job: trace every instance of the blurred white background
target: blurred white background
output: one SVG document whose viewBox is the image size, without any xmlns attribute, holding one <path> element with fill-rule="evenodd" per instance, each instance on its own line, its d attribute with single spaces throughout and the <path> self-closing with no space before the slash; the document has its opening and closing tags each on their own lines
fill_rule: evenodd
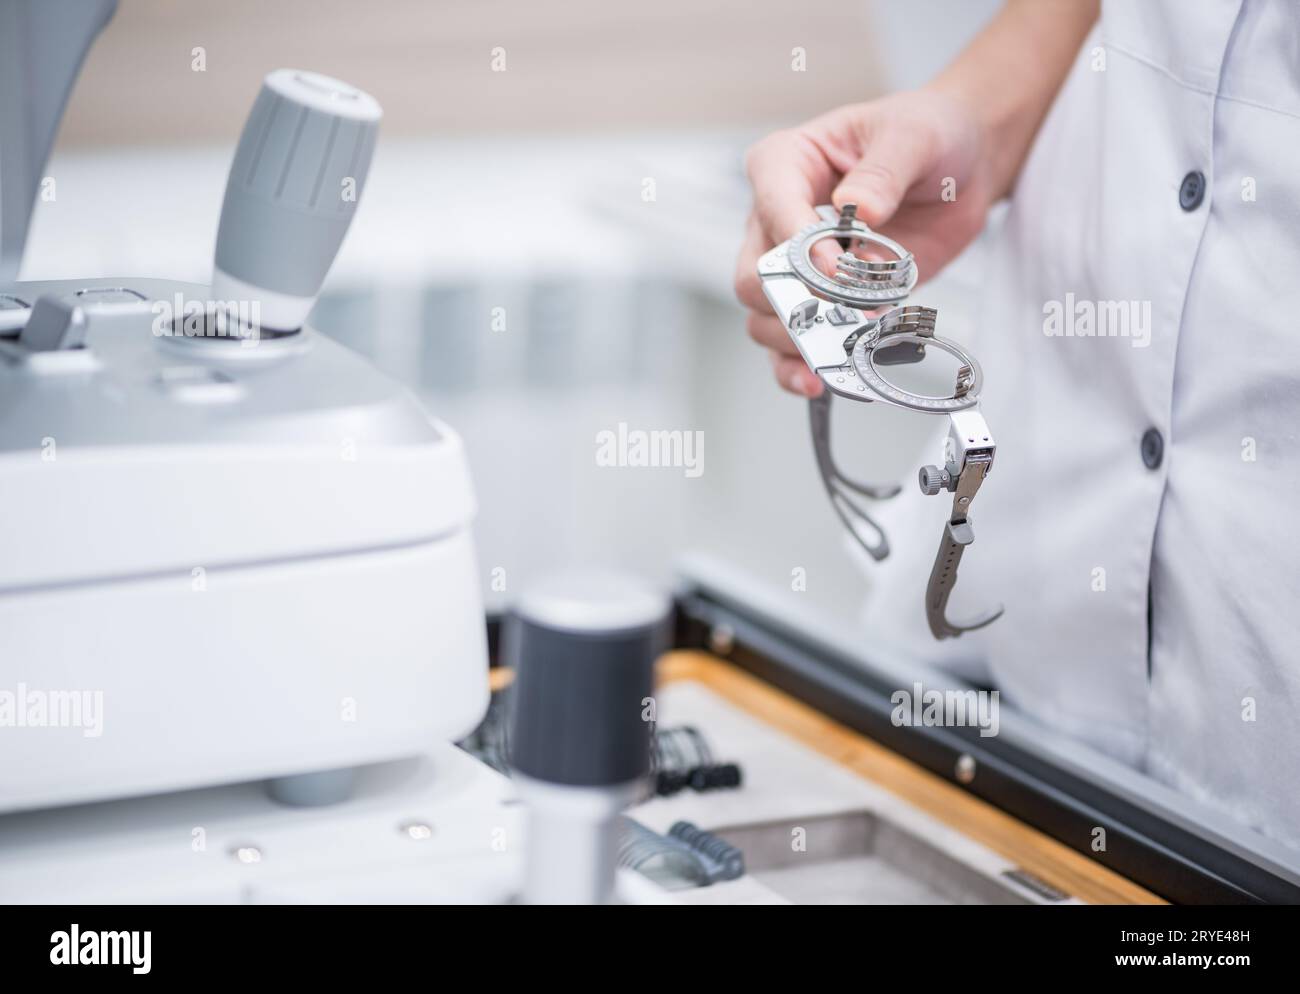
<svg viewBox="0 0 1300 994">
<path fill-rule="evenodd" d="M 847 635 L 871 579 L 848 550 L 815 473 L 803 402 L 780 393 L 731 296 L 732 267 L 748 199 L 740 158 L 750 140 L 838 105 L 922 82 L 956 52 L 997 7 L 995 0 L 928 0 L 924 3 L 673 0 L 643 4 L 572 0 L 387 0 L 380 2 L 123 0 L 77 84 L 51 164 L 57 199 L 37 206 L 21 278 L 149 275 L 207 282 L 226 171 L 246 112 L 266 71 L 285 65 L 323 71 L 373 92 L 386 108 L 380 144 L 357 219 L 314 315 L 314 323 L 404 381 L 466 439 L 481 505 L 477 534 L 486 596 L 498 608 L 537 573 L 577 561 L 624 565 L 667 580 L 681 556 L 703 557 L 786 602 L 792 615 L 840 618 Z M 877 408 L 838 412 L 839 456 L 866 477 L 912 479 L 927 425 Z M 609 468 L 596 465 L 596 435 L 623 422 L 631 429 L 703 431 L 703 474 L 690 479 L 682 468 Z M 979 248 L 916 298 L 943 307 L 945 327 L 960 340 L 974 302 Z M 790 590 L 795 567 L 807 571 L 807 592 Z M 796 46 L 806 50 L 807 71 L 790 68 Z M 495 48 L 505 49 L 506 72 L 491 71 Z M 654 180 L 655 200 L 643 200 L 646 179 Z"/>
</svg>

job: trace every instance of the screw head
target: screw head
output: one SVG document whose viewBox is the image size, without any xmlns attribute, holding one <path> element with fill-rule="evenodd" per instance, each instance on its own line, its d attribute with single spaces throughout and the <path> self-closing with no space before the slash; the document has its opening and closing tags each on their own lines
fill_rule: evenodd
<svg viewBox="0 0 1300 994">
<path fill-rule="evenodd" d="M 961 754 L 958 758 L 955 767 L 955 776 L 958 781 L 963 784 L 969 784 L 974 780 L 977 769 L 977 765 L 973 757 L 968 754 Z"/>
<path fill-rule="evenodd" d="M 433 833 L 432 826 L 427 823 L 419 821 L 410 821 L 402 824 L 399 829 L 402 834 L 413 840 L 424 840 L 432 837 Z"/>
<path fill-rule="evenodd" d="M 734 647 L 735 632 L 729 625 L 723 624 L 712 626 L 709 633 L 709 646 L 714 655 L 725 656 L 729 655 Z"/>
<path fill-rule="evenodd" d="M 249 865 L 257 864 L 262 861 L 263 855 L 259 847 L 252 845 L 242 845 L 234 848 L 230 851 L 230 855 L 238 862 L 242 864 Z"/>
</svg>

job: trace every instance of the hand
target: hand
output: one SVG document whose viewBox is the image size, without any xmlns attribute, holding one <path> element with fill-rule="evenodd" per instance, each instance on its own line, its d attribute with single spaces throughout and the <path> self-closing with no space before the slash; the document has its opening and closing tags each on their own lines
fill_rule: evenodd
<svg viewBox="0 0 1300 994">
<path fill-rule="evenodd" d="M 821 380 L 804 364 L 784 325 L 766 302 L 755 267 L 759 256 L 817 218 L 815 205 L 857 203 L 857 216 L 913 253 L 922 280 L 935 274 L 973 240 L 983 226 L 998 185 L 983 155 L 985 142 L 981 123 L 954 97 L 932 90 L 917 90 L 837 109 L 794 129 L 775 132 L 751 147 L 745 162 L 755 196 L 735 277 L 735 294 L 748 309 L 747 326 L 751 338 L 770 350 L 775 375 L 782 388 L 813 398 L 824 388 Z"/>
</svg>

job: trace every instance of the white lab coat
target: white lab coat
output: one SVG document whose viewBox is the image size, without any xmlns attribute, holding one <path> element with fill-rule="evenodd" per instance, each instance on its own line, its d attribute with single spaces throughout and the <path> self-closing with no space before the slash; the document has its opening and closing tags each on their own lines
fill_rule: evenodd
<svg viewBox="0 0 1300 994">
<path fill-rule="evenodd" d="M 962 562 L 952 614 L 1002 600 L 1007 614 L 989 629 L 939 645 L 925 629 L 920 597 L 940 535 L 939 499 L 910 495 L 898 510 L 907 521 L 869 614 L 882 632 L 1001 690 L 1019 709 L 1278 839 L 1300 847 L 1300 387 L 1300 5 L 1280 0 L 1126 0 L 1108 3 L 1033 146 L 988 264 L 980 327 L 970 341 L 985 370 L 983 409 L 999 446 L 994 467 L 972 509 L 976 541 Z M 1049 336 L 1044 330 L 1053 309 L 1081 302 L 1137 302 L 1124 311 L 1140 323 L 1149 305 L 1149 345 L 1137 348 L 1141 336 Z M 1204 202 L 1189 211 L 1179 201 L 1184 177 L 1194 170 L 1205 176 Z M 1164 442 L 1160 465 L 1148 468 L 1141 439 L 1153 427 Z M 1105 329 L 1121 330 L 1113 313 Z"/>
</svg>

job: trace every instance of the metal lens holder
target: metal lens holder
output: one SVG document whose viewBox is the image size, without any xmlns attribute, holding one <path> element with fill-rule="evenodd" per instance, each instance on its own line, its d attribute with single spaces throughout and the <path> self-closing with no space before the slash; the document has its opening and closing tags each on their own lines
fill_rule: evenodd
<svg viewBox="0 0 1300 994">
<path fill-rule="evenodd" d="M 834 301 L 854 307 L 867 308 L 894 303 L 906 297 L 916 283 L 917 274 L 912 255 L 896 242 L 872 231 L 855 218 L 856 207 L 849 205 L 845 212 L 805 227 L 789 243 L 789 265 L 805 286 Z M 810 255 L 816 243 L 832 238 L 840 242 L 841 252 L 837 260 L 837 271 L 834 277 L 828 277 L 819 270 Z M 861 259 L 852 253 L 853 247 L 875 244 L 893 255 L 892 259 L 877 261 Z"/>
<path fill-rule="evenodd" d="M 1001 606 L 966 622 L 950 621 L 945 613 L 963 551 L 974 539 L 968 511 L 991 465 L 997 447 L 978 407 L 984 377 L 976 359 L 959 344 L 936 335 L 937 310 L 904 303 L 919 277 L 913 256 L 896 242 L 873 231 L 856 218 L 856 205 L 848 204 L 838 212 L 830 205 L 817 208 L 820 219 L 761 257 L 757 266 L 765 293 L 806 363 L 829 388 L 810 402 L 810 422 L 818 469 L 834 510 L 862 548 L 878 562 L 891 552 L 886 535 L 864 508 L 860 498 L 887 499 L 900 493 L 899 486 L 863 483 L 846 476 L 834 462 L 830 433 L 830 408 L 833 395 L 950 417 L 943 467 L 927 465 L 918 474 L 923 493 L 953 492 L 954 501 L 925 594 L 926 614 L 932 634 L 939 640 L 986 626 L 1003 614 Z M 931 346 L 950 354 L 959 364 L 952 395 L 937 397 L 915 393 L 895 385 L 881 371 L 881 367 L 921 362 Z M 814 246 L 827 239 L 836 239 L 841 249 L 834 276 L 826 276 L 813 261 Z M 853 249 L 875 245 L 893 258 L 881 260 L 860 259 Z"/>
</svg>

